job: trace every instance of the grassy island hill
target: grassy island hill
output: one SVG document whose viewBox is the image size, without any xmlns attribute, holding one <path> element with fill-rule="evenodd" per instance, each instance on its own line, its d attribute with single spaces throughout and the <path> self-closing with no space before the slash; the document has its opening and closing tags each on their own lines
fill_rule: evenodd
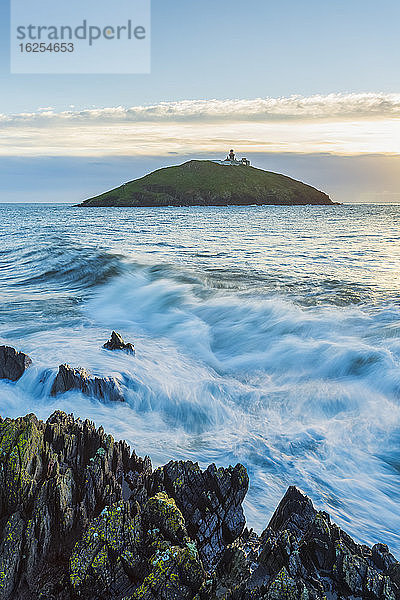
<svg viewBox="0 0 400 600">
<path fill-rule="evenodd" d="M 193 206 L 259 205 L 334 205 L 328 195 L 310 186 L 286 176 L 243 165 L 237 166 L 223 165 L 212 161 L 192 160 L 181 165 L 159 169 L 139 179 L 135 180 L 83 202 L 77 206 L 97 207 L 114 206 L 124 207 Z"/>
</svg>

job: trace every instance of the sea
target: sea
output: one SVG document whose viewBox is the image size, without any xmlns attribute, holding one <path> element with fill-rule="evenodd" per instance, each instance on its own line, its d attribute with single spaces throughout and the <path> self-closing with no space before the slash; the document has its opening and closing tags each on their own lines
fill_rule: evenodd
<svg viewBox="0 0 400 600">
<path fill-rule="evenodd" d="M 34 363 L 17 383 L 0 380 L 0 413 L 4 419 L 33 412 L 45 420 L 57 408 L 94 422 L 118 439 L 126 439 L 140 456 L 149 455 L 155 467 L 172 459 L 198 461 L 202 468 L 213 462 L 221 467 L 242 462 L 250 475 L 250 488 L 244 505 L 248 526 L 261 533 L 288 486 L 296 485 L 309 495 L 317 508 L 330 512 L 332 519 L 361 543 L 385 542 L 400 557 L 400 205 L 387 205 L 203 207 L 183 208 L 75 208 L 68 205 L 0 204 L 0 342 L 28 353 Z M 95 375 L 111 375 L 122 381 L 126 403 L 101 402 L 74 391 L 51 398 L 50 388 L 61 363 L 84 367 Z M 101 349 L 113 329 L 136 346 L 136 356 Z"/>
</svg>

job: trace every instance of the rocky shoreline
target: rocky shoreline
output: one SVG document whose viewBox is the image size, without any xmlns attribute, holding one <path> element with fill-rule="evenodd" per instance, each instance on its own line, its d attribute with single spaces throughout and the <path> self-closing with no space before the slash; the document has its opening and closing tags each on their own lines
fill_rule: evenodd
<svg viewBox="0 0 400 600">
<path fill-rule="evenodd" d="M 16 419 L 0 419 L 0 600 L 281 600 L 368 600 L 400 600 L 400 565 L 383 543 L 371 547 L 358 544 L 331 520 L 327 513 L 316 509 L 309 498 L 295 487 L 289 487 L 262 535 L 247 529 L 242 506 L 250 482 L 244 465 L 220 469 L 211 464 L 205 471 L 192 461 L 174 461 L 154 470 L 149 457 L 141 458 L 122 441 L 117 442 L 91 422 L 57 411 L 45 423 L 32 414 Z M 8 347 L 0 347 L 0 376 L 16 381 L 31 364 L 29 357 Z M 103 380 L 66 366 L 55 378 L 75 384 L 67 389 L 79 389 L 88 394 L 102 393 Z M 117 349 L 133 353 L 133 346 L 113 336 Z"/>
</svg>

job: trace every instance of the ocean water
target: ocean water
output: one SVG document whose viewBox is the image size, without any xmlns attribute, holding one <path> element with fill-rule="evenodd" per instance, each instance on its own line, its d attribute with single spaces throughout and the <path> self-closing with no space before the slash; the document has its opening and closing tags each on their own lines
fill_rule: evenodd
<svg viewBox="0 0 400 600">
<path fill-rule="evenodd" d="M 92 419 L 118 438 L 127 439 L 140 455 L 149 454 L 156 466 L 172 459 L 192 459 L 204 466 L 213 461 L 220 465 L 244 463 L 252 483 L 244 506 L 249 525 L 261 532 L 288 485 L 296 484 L 361 543 L 387 542 L 398 556 L 400 550 L 400 206 L 268 207 L 135 209 L 79 209 L 64 205 L 0 205 L 0 343 L 12 345 L 30 354 L 35 363 L 16 384 L 0 380 L 0 415 L 13 417 L 32 412 L 45 419 L 56 408 Z M 100 403 L 72 392 L 52 399 L 48 394 L 59 363 L 83 366 L 95 374 L 116 375 L 124 386 L 127 404 Z M 136 357 L 108 352 L 100 348 L 114 328 L 136 345 Z"/>
</svg>

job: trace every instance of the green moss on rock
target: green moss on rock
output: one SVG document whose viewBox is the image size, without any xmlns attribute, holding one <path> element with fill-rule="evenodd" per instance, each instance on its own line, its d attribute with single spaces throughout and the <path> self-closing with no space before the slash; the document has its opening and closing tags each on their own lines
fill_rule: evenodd
<svg viewBox="0 0 400 600">
<path fill-rule="evenodd" d="M 189 541 L 183 516 L 176 504 L 174 499 L 170 498 L 165 492 L 160 492 L 148 500 L 144 512 L 144 518 L 150 528 L 153 527 L 159 528 L 165 537 L 173 542 L 182 542 Z"/>
</svg>

